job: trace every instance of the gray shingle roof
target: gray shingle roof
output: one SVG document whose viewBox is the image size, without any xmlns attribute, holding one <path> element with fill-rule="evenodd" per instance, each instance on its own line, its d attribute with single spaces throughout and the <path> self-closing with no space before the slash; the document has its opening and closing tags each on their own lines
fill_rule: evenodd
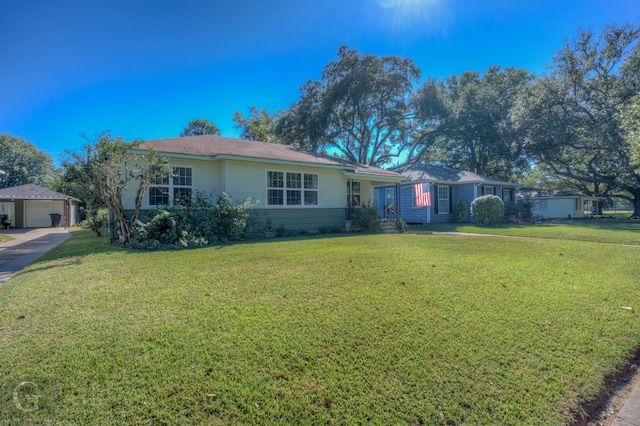
<svg viewBox="0 0 640 426">
<path fill-rule="evenodd" d="M 312 165 L 318 165 L 342 168 L 346 171 L 358 174 L 400 178 L 398 174 L 393 171 L 385 170 L 380 168 L 353 163 L 329 156 L 306 151 L 293 146 L 208 135 L 143 141 L 139 149 L 144 150 L 152 149 L 161 153 L 211 157 L 220 159 L 230 157 L 240 157 L 244 158 L 297 163 L 306 163 Z"/>
<path fill-rule="evenodd" d="M 471 183 L 482 183 L 506 186 L 516 186 L 518 184 L 506 182 L 496 179 L 490 178 L 474 173 L 470 171 L 453 169 L 448 167 L 430 164 L 413 164 L 392 169 L 403 176 L 409 181 L 429 181 L 439 183 L 456 183 L 460 184 Z"/>
<path fill-rule="evenodd" d="M 44 188 L 34 184 L 27 184 L 23 185 L 0 189 L 0 199 L 23 199 L 58 200 L 56 199 L 63 200 L 70 199 L 77 200 L 76 198 L 57 192 Z"/>
</svg>

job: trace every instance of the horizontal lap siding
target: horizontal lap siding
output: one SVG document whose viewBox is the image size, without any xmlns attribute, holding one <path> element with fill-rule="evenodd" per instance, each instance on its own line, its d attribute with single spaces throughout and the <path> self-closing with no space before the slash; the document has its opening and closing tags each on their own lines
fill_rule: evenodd
<svg viewBox="0 0 640 426">
<path fill-rule="evenodd" d="M 315 229 L 321 227 L 337 227 L 344 228 L 346 217 L 346 209 L 341 208 L 329 209 L 318 208 L 319 209 L 256 209 L 261 220 L 265 220 L 270 219 L 272 227 L 276 229 L 282 226 L 287 229 Z"/>
<path fill-rule="evenodd" d="M 267 205 L 267 189 L 266 184 L 267 171 L 306 173 L 318 175 L 318 208 L 313 207 L 309 209 L 316 210 L 320 208 L 346 208 L 347 196 L 346 178 L 340 170 L 299 166 L 272 165 L 268 164 L 231 161 L 225 161 L 223 169 L 224 190 L 235 200 L 241 201 L 249 197 L 259 200 L 255 208 L 276 209 L 292 209 L 288 206 L 274 207 Z M 368 200 L 373 201 L 373 193 L 372 186 L 366 182 L 361 183 L 361 197 L 364 202 Z M 294 208 L 295 212 L 300 210 L 299 206 Z"/>
<path fill-rule="evenodd" d="M 257 208 L 252 210 L 257 213 L 260 220 L 265 221 L 270 220 L 272 228 L 276 229 L 282 226 L 287 229 L 315 229 L 321 227 L 337 227 L 344 228 L 346 217 L 346 209 L 342 208 L 332 209 L 264 209 Z M 143 223 L 148 221 L 148 214 L 154 215 L 157 210 L 142 210 L 140 215 L 140 219 Z M 126 213 L 129 218 L 133 214 L 133 210 L 127 210 Z"/>
<path fill-rule="evenodd" d="M 413 186 L 400 186 L 400 217 L 407 223 L 427 223 L 427 211 L 428 207 L 423 207 L 417 208 L 413 206 Z"/>
</svg>

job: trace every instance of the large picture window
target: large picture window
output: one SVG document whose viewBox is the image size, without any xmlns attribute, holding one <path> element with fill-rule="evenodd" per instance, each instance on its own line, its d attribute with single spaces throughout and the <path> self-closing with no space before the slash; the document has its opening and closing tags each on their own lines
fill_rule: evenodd
<svg viewBox="0 0 640 426">
<path fill-rule="evenodd" d="M 276 206 L 280 205 L 295 206 L 314 206 L 318 205 L 318 175 L 305 173 L 293 172 L 267 171 L 267 204 Z"/>
<path fill-rule="evenodd" d="M 149 206 L 160 206 L 174 204 L 183 204 L 192 200 L 193 188 L 193 169 L 188 167 L 173 167 L 168 175 L 157 179 L 149 190 Z"/>
</svg>

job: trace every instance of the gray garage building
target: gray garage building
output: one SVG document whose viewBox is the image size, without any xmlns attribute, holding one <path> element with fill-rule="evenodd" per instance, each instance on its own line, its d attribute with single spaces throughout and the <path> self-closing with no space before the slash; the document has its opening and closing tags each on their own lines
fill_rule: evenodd
<svg viewBox="0 0 640 426">
<path fill-rule="evenodd" d="M 79 221 L 79 199 L 32 184 L 27 184 L 14 187 L 0 189 L 0 215 L 4 218 L 2 225 L 6 227 L 27 228 L 50 227 L 54 225 L 62 227 L 77 225 Z"/>
</svg>

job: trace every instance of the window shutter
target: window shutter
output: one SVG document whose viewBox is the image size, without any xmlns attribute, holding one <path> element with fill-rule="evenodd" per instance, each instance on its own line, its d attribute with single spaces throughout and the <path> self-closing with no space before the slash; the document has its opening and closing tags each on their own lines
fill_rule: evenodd
<svg viewBox="0 0 640 426">
<path fill-rule="evenodd" d="M 484 196 L 485 194 L 485 187 L 483 186 L 481 186 L 481 194 L 479 195 Z"/>
<path fill-rule="evenodd" d="M 435 195 L 434 196 L 432 199 L 434 200 L 433 205 L 434 203 L 434 213 L 437 214 L 438 214 L 438 207 L 439 201 L 438 194 L 439 194 L 437 185 L 435 185 L 433 186 Z"/>
<path fill-rule="evenodd" d="M 453 213 L 453 199 L 452 195 L 453 193 L 452 186 L 449 186 L 449 213 Z"/>
</svg>

